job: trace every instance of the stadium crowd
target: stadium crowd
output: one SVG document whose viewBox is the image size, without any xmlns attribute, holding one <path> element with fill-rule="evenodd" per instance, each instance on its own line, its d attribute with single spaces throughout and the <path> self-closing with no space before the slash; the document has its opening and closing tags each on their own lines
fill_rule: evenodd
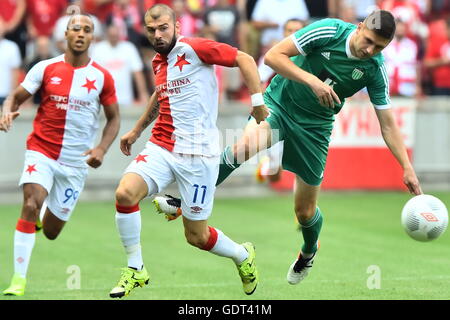
<svg viewBox="0 0 450 320">
<path fill-rule="evenodd" d="M 169 4 L 175 11 L 181 26 L 181 35 L 209 38 L 235 46 L 251 55 L 258 61 L 271 46 L 283 38 L 283 25 L 290 19 L 298 19 L 306 24 L 321 19 L 330 17 L 356 23 L 363 20 L 365 16 L 377 8 L 391 11 L 397 20 L 396 37 L 384 52 L 392 96 L 420 97 L 424 95 L 450 95 L 450 0 L 149 0 L 1 0 L 0 14 L 0 106 L 13 88 L 22 80 L 26 72 L 35 64 L 41 60 L 60 55 L 64 50 L 64 36 L 69 16 L 78 9 L 93 16 L 95 20 L 95 33 L 96 43 L 91 47 L 90 56 L 110 71 L 115 81 L 120 107 L 142 106 L 154 89 L 154 84 L 151 61 L 155 53 L 146 38 L 143 22 L 144 11 L 156 3 Z M 247 91 L 236 68 L 217 67 L 216 72 L 219 80 L 221 99 L 249 99 Z M 40 103 L 37 94 L 34 103 Z"/>
</svg>

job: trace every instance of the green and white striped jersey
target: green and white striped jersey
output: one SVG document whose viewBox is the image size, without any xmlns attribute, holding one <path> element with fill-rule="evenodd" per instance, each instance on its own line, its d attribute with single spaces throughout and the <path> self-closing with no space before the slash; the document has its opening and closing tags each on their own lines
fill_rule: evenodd
<svg viewBox="0 0 450 320">
<path fill-rule="evenodd" d="M 376 109 L 390 108 L 389 88 L 388 79 L 382 54 L 378 54 L 368 59 L 358 59 L 352 55 L 349 46 L 350 38 L 356 30 L 356 26 L 337 19 L 323 19 L 297 31 L 291 37 L 300 54 L 291 58 L 296 65 L 304 70 L 313 74 L 332 87 L 341 100 L 341 105 L 335 104 L 335 109 L 330 109 L 321 105 L 312 90 L 306 85 L 285 78 L 279 75 L 274 77 L 266 91 L 266 96 L 283 109 L 295 120 L 301 122 L 308 122 L 313 125 L 334 120 L 334 115 L 340 111 L 347 97 L 351 96 L 366 86 L 371 100 Z"/>
</svg>

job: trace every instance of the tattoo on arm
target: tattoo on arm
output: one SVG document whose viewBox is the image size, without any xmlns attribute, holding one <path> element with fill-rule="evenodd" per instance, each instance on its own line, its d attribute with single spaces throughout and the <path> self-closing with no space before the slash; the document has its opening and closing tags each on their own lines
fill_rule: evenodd
<svg viewBox="0 0 450 320">
<path fill-rule="evenodd" d="M 156 118 L 159 112 L 160 105 L 158 101 L 151 111 L 148 116 L 143 123 L 142 126 L 143 129 L 147 128 L 149 124 L 151 124 Z"/>
</svg>

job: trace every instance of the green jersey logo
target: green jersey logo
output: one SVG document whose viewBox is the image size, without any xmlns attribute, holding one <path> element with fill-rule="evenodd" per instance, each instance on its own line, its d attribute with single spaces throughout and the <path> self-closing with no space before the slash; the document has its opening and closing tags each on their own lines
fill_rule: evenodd
<svg viewBox="0 0 450 320">
<path fill-rule="evenodd" d="M 357 80 L 359 80 L 364 74 L 364 72 L 357 68 L 355 68 L 352 72 L 352 79 Z"/>
</svg>

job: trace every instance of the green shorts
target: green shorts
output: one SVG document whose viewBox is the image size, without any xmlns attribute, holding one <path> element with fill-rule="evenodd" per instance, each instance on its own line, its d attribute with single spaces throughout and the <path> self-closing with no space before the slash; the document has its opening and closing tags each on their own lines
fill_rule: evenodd
<svg viewBox="0 0 450 320">
<path fill-rule="evenodd" d="M 323 179 L 323 174 L 325 167 L 332 127 L 332 121 L 318 121 L 310 114 L 305 114 L 304 122 L 295 121 L 285 110 L 265 94 L 265 101 L 267 106 L 270 110 L 270 115 L 266 120 L 270 125 L 272 130 L 278 130 L 279 141 L 284 140 L 284 149 L 282 161 L 283 168 L 294 173 L 303 179 L 305 183 L 314 186 L 320 185 Z"/>
</svg>

